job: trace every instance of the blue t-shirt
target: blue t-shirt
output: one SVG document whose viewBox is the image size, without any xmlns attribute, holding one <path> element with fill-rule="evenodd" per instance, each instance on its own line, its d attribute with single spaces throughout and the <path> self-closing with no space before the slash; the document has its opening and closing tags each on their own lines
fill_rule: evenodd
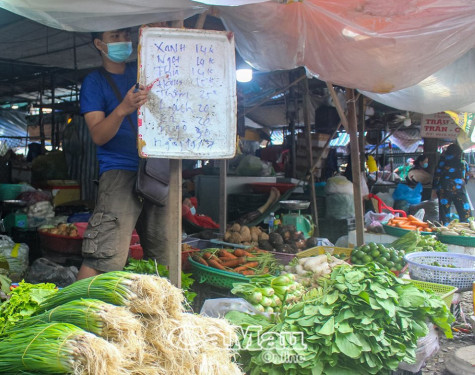
<svg viewBox="0 0 475 375">
<path fill-rule="evenodd" d="M 99 170 L 100 174 L 113 169 L 129 170 L 136 171 L 138 167 L 139 159 L 136 138 L 136 131 L 134 131 L 126 117 L 122 123 L 116 135 L 108 142 L 101 146 L 97 146 L 97 156 L 99 164 Z M 81 88 L 80 101 L 80 110 L 82 114 L 94 111 L 100 111 L 104 112 L 106 117 L 119 105 L 116 95 L 104 76 L 98 71 L 94 71 L 84 78 Z M 123 97 L 136 82 L 137 78 L 137 67 L 133 64 L 127 64 L 124 74 L 114 74 L 110 73 L 118 88 Z M 132 118 L 134 129 L 137 129 L 137 112 L 133 112 L 130 116 Z"/>
</svg>

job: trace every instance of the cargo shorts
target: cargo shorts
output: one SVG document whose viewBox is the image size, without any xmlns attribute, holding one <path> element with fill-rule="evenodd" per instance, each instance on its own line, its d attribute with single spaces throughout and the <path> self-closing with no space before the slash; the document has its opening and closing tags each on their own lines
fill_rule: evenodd
<svg viewBox="0 0 475 375">
<path fill-rule="evenodd" d="M 144 252 L 144 257 L 156 259 L 161 264 L 168 264 L 168 259 L 165 258 L 165 249 L 167 245 L 167 208 L 157 206 L 148 202 L 143 203 L 134 192 L 136 177 L 136 172 L 124 170 L 111 170 L 103 173 L 99 181 L 99 189 L 95 208 L 85 232 L 82 246 L 83 264 L 98 271 L 105 272 L 122 270 L 126 263 L 128 257 L 132 231 L 136 228 L 140 238 L 140 242 Z"/>
</svg>

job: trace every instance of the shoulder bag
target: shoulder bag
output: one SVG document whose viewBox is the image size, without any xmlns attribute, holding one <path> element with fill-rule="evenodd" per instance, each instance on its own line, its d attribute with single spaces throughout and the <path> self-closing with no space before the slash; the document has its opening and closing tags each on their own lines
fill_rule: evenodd
<svg viewBox="0 0 475 375">
<path fill-rule="evenodd" d="M 169 160 L 160 158 L 141 158 L 139 164 L 135 188 L 136 193 L 142 198 L 150 202 L 159 206 L 165 206 L 168 200 L 170 174 L 169 169 Z M 100 72 L 106 79 L 113 90 L 120 104 L 123 98 L 116 84 L 109 73 L 104 68 L 100 68 Z M 127 120 L 134 131 L 137 135 L 137 131 L 134 126 L 130 115 L 128 115 Z"/>
</svg>

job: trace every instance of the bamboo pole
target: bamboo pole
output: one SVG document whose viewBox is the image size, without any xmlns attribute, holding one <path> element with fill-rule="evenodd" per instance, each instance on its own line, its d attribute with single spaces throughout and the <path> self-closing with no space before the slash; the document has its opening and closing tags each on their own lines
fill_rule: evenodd
<svg viewBox="0 0 475 375">
<path fill-rule="evenodd" d="M 365 151 L 365 134 L 364 136 L 365 130 L 365 111 L 364 98 L 361 94 L 358 99 L 358 131 L 359 135 L 358 139 L 359 141 L 360 155 L 360 170 L 364 170 L 366 159 L 364 149 Z"/>
<path fill-rule="evenodd" d="M 364 244 L 364 230 L 363 207 L 363 203 L 361 191 L 361 174 L 359 152 L 359 145 L 357 133 L 357 122 L 354 90 L 347 88 L 346 90 L 346 94 L 348 117 L 347 116 L 348 124 L 348 131 L 350 136 L 351 160 L 352 165 L 353 185 L 355 211 L 356 231 L 356 238 L 357 246 Z"/>
<path fill-rule="evenodd" d="M 308 77 L 303 82 L 304 89 L 303 108 L 304 120 L 306 132 L 307 143 L 308 153 L 309 165 L 311 168 L 313 161 L 313 150 L 310 119 L 309 102 L 309 96 Z M 312 216 L 314 223 L 314 236 L 319 236 L 318 211 L 316 201 L 315 180 L 314 173 L 310 173 L 310 186 L 311 198 Z"/>
<path fill-rule="evenodd" d="M 220 231 L 223 235 L 226 231 L 227 223 L 227 161 L 228 160 L 224 159 L 220 161 L 220 175 L 219 180 L 220 178 L 219 197 L 219 205 L 220 209 L 219 220 Z"/>
<path fill-rule="evenodd" d="M 348 132 L 348 121 L 337 95 L 332 84 L 330 82 L 326 82 L 327 88 L 328 88 L 334 104 L 340 117 L 342 124 L 347 132 Z"/>
</svg>

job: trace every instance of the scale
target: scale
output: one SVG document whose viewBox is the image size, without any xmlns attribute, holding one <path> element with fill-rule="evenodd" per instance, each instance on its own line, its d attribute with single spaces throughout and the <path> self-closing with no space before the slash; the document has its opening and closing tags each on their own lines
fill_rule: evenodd
<svg viewBox="0 0 475 375">
<path fill-rule="evenodd" d="M 282 207 L 290 211 L 286 214 L 282 214 L 282 225 L 294 225 L 297 231 L 301 231 L 306 239 L 313 235 L 314 227 L 313 221 L 311 215 L 305 214 L 301 214 L 300 210 L 304 210 L 309 207 L 310 203 L 309 201 L 293 200 L 285 200 L 279 202 Z"/>
</svg>

